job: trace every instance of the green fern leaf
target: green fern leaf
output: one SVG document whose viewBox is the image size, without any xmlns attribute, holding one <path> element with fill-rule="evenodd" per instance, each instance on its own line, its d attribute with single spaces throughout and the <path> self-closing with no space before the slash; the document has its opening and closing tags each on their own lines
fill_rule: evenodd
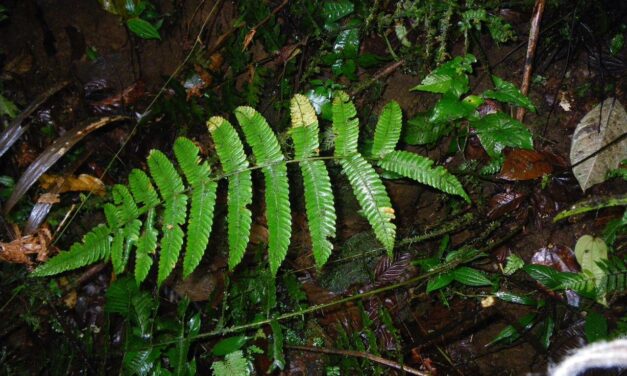
<svg viewBox="0 0 627 376">
<path fill-rule="evenodd" d="M 310 157 L 318 155 L 319 141 L 319 131 L 318 120 L 315 111 L 308 98 L 300 94 L 296 94 L 291 101 L 290 109 L 292 126 L 291 130 L 291 134 L 294 144 L 295 153 L 294 158 L 297 160 L 303 160 Z"/>
<path fill-rule="evenodd" d="M 119 215 L 122 224 L 127 223 L 139 217 L 139 210 L 136 203 L 131 194 L 126 186 L 119 184 L 115 184 L 112 190 L 112 196 L 115 204 L 118 205 Z"/>
<path fill-rule="evenodd" d="M 248 207 L 252 202 L 252 179 L 250 170 L 246 170 L 249 165 L 245 155 L 243 145 L 237 133 L 230 123 L 221 117 L 213 117 L 206 123 L 214 141 L 216 150 L 224 171 L 228 178 L 229 183 L 228 188 L 227 216 L 229 249 L 229 269 L 233 270 L 241 261 L 245 252 L 250 234 L 252 219 L 252 214 Z"/>
<path fill-rule="evenodd" d="M 162 231 L 161 248 L 159 260 L 158 273 L 157 281 L 159 286 L 170 275 L 174 268 L 178 259 L 183 243 L 183 232 L 180 226 L 185 223 L 187 212 L 187 201 L 188 197 L 183 193 L 184 187 L 182 180 L 171 161 L 161 152 L 157 150 L 152 150 L 148 159 L 148 165 L 152 176 L 158 188 L 164 203 L 164 210 Z"/>
<path fill-rule="evenodd" d="M 235 115 L 243 131 L 247 141 L 251 147 L 254 155 L 259 165 L 267 164 L 283 160 L 284 158 L 277 138 L 265 119 L 261 114 L 251 107 L 245 106 L 241 106 L 235 109 Z"/>
<path fill-rule="evenodd" d="M 373 228 L 375 235 L 388 251 L 388 255 L 391 257 L 395 242 L 396 226 L 391 222 L 395 215 L 388 195 L 382 182 L 373 167 L 359 154 L 353 154 L 341 160 L 340 163 L 351 184 L 354 193 L 363 211 L 366 218 Z"/>
<path fill-rule="evenodd" d="M 334 201 L 329 174 L 323 161 L 304 161 L 304 159 L 318 155 L 318 122 L 315 111 L 306 97 L 301 95 L 295 95 L 291 102 L 291 113 L 292 127 L 291 132 L 294 143 L 295 159 L 300 160 L 299 164 L 304 181 L 305 205 L 312 242 L 312 250 L 317 267 L 321 268 L 327 261 L 332 251 L 333 245 L 328 239 L 335 236 L 336 216 L 334 205 Z"/>
<path fill-rule="evenodd" d="M 217 184 L 209 180 L 210 170 L 209 165 L 205 162 L 200 162 L 199 154 L 200 150 L 191 140 L 181 137 L 176 140 L 174 147 L 174 153 L 183 172 L 193 191 L 191 201 L 190 218 L 187 231 L 187 240 L 186 251 L 183 263 L 183 276 L 188 277 L 199 264 L 206 249 L 210 235 L 213 222 L 214 209 L 216 197 Z"/>
<path fill-rule="evenodd" d="M 179 193 L 169 199 L 165 199 L 165 205 L 162 230 L 161 248 L 159 260 L 157 281 L 159 286 L 164 282 L 174 269 L 182 248 L 184 233 L 180 226 L 185 223 L 187 212 L 187 203 L 188 199 L 187 195 Z"/>
<path fill-rule="evenodd" d="M 107 223 L 110 229 L 116 229 L 122 226 L 122 220 L 120 217 L 121 213 L 116 206 L 110 203 L 104 203 L 103 208 L 104 212 Z"/>
<path fill-rule="evenodd" d="M 318 268 L 322 268 L 327 261 L 331 254 L 334 245 L 328 239 L 335 237 L 336 223 L 336 216 L 330 178 L 324 162 L 320 161 L 300 162 L 301 172 L 304 180 L 305 202 L 305 206 L 312 243 L 312 250 L 315 261 Z"/>
<path fill-rule="evenodd" d="M 373 156 L 380 158 L 393 151 L 394 151 L 400 137 L 402 126 L 402 112 L 398 102 L 392 101 L 385 106 L 380 116 L 377 124 L 375 130 L 374 140 L 371 152 Z"/>
<path fill-rule="evenodd" d="M 160 201 L 156 191 L 149 178 L 144 171 L 137 169 L 133 169 L 129 176 L 129 184 L 132 193 L 137 203 L 142 203 L 150 208 L 158 205 Z"/>
<path fill-rule="evenodd" d="M 148 158 L 148 164 L 152 177 L 156 184 L 163 200 L 167 202 L 172 199 L 172 197 L 183 192 L 184 188 L 182 180 L 171 161 L 159 150 L 152 150 Z"/>
<path fill-rule="evenodd" d="M 271 272 L 275 275 L 286 256 L 291 238 L 291 216 L 289 196 L 289 184 L 287 176 L 287 167 L 284 160 L 277 138 L 261 114 L 250 107 L 238 107 L 235 111 L 236 116 L 259 164 L 276 163 L 262 168 L 265 180 L 266 215 L 268 226 L 268 252 Z"/>
<path fill-rule="evenodd" d="M 199 264 L 206 249 L 212 228 L 217 186 L 216 182 L 208 182 L 194 188 L 192 195 L 191 202 L 190 217 L 188 227 L 186 251 L 183 263 L 183 273 L 184 277 L 188 277 L 196 268 Z"/>
<path fill-rule="evenodd" d="M 149 272 L 153 262 L 151 255 L 155 253 L 157 246 L 158 231 L 154 228 L 155 214 L 155 209 L 149 209 L 147 213 L 142 232 L 137 242 L 135 269 L 135 280 L 138 285 L 145 280 Z"/>
<path fill-rule="evenodd" d="M 35 277 L 49 276 L 76 269 L 93 263 L 101 260 L 105 261 L 109 258 L 111 237 L 109 227 L 102 225 L 95 228 L 85 235 L 82 243 L 76 243 L 71 247 L 69 251 L 62 252 L 52 258 L 46 263 L 38 267 L 31 275 Z"/>
<path fill-rule="evenodd" d="M 200 149 L 190 140 L 180 136 L 175 142 L 173 148 L 177 161 L 187 180 L 193 189 L 199 186 L 209 179 L 210 172 L 210 168 L 206 161 L 201 163 L 199 155 Z"/>
<path fill-rule="evenodd" d="M 389 171 L 396 173 L 445 192 L 451 194 L 459 195 L 468 202 L 471 202 L 458 179 L 442 166 L 433 167 L 434 162 L 430 159 L 419 155 L 404 151 L 394 151 L 387 154 L 383 159 L 378 162 L 379 166 Z"/>
<path fill-rule="evenodd" d="M 118 229 L 114 236 L 114 239 L 111 246 L 111 260 L 114 272 L 119 275 L 119 274 L 123 273 L 128 262 L 131 250 L 137 242 L 139 238 L 139 235 L 142 223 L 140 220 L 135 219 L 129 223 L 122 229 Z"/>
<path fill-rule="evenodd" d="M 342 91 L 338 91 L 335 96 L 332 106 L 332 111 L 333 127 L 335 135 L 335 156 L 348 156 L 357 152 L 359 129 L 359 121 L 356 117 L 356 110 L 354 105 L 347 94 Z"/>
</svg>

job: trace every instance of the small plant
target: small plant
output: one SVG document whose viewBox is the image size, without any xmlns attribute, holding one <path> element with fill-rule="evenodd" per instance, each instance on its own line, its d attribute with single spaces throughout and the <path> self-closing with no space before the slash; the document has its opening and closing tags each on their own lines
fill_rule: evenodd
<svg viewBox="0 0 627 376">
<path fill-rule="evenodd" d="M 155 6 L 148 0 L 98 0 L 105 11 L 120 16 L 125 23 L 129 30 L 142 39 L 161 39 L 159 31 L 162 25 L 163 20 L 156 11 Z"/>
<path fill-rule="evenodd" d="M 158 284 L 162 284 L 175 268 L 186 236 L 187 242 L 183 259 L 183 276 L 189 276 L 199 264 L 208 244 L 213 221 L 217 182 L 225 177 L 228 181 L 228 215 L 229 270 L 233 270 L 241 261 L 249 241 L 252 217 L 249 207 L 252 201 L 252 169 L 260 169 L 265 179 L 266 217 L 268 221 L 268 255 L 271 273 L 275 276 L 287 253 L 292 232 L 287 163 L 298 163 L 304 180 L 305 205 L 316 265 L 321 269 L 330 256 L 333 246 L 330 240 L 335 236 L 336 218 L 331 181 L 324 160 L 336 160 L 346 175 L 366 218 L 372 227 L 377 238 L 391 256 L 395 245 L 396 231 L 390 199 L 373 163 L 383 169 L 471 201 L 457 178 L 441 166 L 435 167 L 432 160 L 412 153 L 395 149 L 401 134 L 402 112 L 396 101 L 386 105 L 378 120 L 370 155 L 365 157 L 358 150 L 359 121 L 353 104 L 345 92 L 335 93 L 332 110 L 335 149 L 332 156 L 319 156 L 318 120 L 310 101 L 298 94 L 291 100 L 292 139 L 295 153 L 293 160 L 286 160 L 276 136 L 264 118 L 251 107 L 238 107 L 234 113 L 253 152 L 256 165 L 251 167 L 244 151 L 244 147 L 234 127 L 225 118 L 213 117 L 207 122 L 223 171 L 213 175 L 211 165 L 199 158 L 199 149 L 190 139 L 180 138 L 174 143 L 174 155 L 187 181 L 187 186 L 174 165 L 162 151 L 153 150 L 147 160 L 152 179 L 138 168 L 131 172 L 128 186 L 117 184 L 112 188 L 113 202 L 103 206 L 107 223 L 97 227 L 84 236 L 83 242 L 77 243 L 39 267 L 33 274 L 37 276 L 53 275 L 104 260 L 111 260 L 116 275 L 125 272 L 133 249 L 135 253 L 135 279 L 139 284 L 146 278 L 153 262 L 153 256 L 159 247 Z"/>
<path fill-rule="evenodd" d="M 457 57 L 437 68 L 423 79 L 420 85 L 416 86 L 412 90 L 441 94 L 442 96 L 432 109 L 409 120 L 403 138 L 406 143 L 413 145 L 425 145 L 435 143 L 443 137 L 454 132 L 466 132 L 465 123 L 475 132 L 488 155 L 493 160 L 483 171 L 490 173 L 497 171 L 503 163 L 504 158 L 502 152 L 505 147 L 532 149 L 533 143 L 531 132 L 521 123 L 504 113 L 495 110 L 485 115 L 481 115 L 478 110 L 487 98 L 536 111 L 534 105 L 512 84 L 493 75 L 495 90 L 488 90 L 480 95 L 466 95 L 469 90 L 469 81 L 468 74 L 472 73 L 472 65 L 477 59 L 471 54 L 464 57 Z"/>
</svg>

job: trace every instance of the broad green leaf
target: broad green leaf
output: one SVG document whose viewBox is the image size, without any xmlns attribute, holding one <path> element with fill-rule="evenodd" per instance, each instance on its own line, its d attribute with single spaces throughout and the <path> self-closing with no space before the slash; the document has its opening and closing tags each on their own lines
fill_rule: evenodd
<svg viewBox="0 0 627 376">
<path fill-rule="evenodd" d="M 421 113 L 408 121 L 403 134 L 403 141 L 408 144 L 413 145 L 424 145 L 433 143 L 439 141 L 444 136 L 449 134 L 452 129 L 451 123 L 431 123 L 429 120 L 431 113 Z"/>
<path fill-rule="evenodd" d="M 471 126 L 475 129 L 483 147 L 491 158 L 498 158 L 505 147 L 513 147 L 525 149 L 533 149 L 533 142 L 531 133 L 523 124 L 503 113 L 494 113 L 477 120 L 471 122 Z"/>
<path fill-rule="evenodd" d="M 476 58 L 470 54 L 465 57 L 457 57 L 450 61 L 441 65 L 422 80 L 421 84 L 411 89 L 414 90 L 438 93 L 445 93 L 449 92 L 458 98 L 469 90 L 469 82 L 467 74 L 472 72 L 471 64 L 476 62 Z"/>
<path fill-rule="evenodd" d="M 540 341 L 544 348 L 547 349 L 549 348 L 551 342 L 551 338 L 555 331 L 555 321 L 551 315 L 547 315 L 544 321 L 544 326 L 540 334 Z"/>
<path fill-rule="evenodd" d="M 483 97 L 493 99 L 527 109 L 536 113 L 536 108 L 528 97 L 522 94 L 518 88 L 513 84 L 493 75 L 492 77 L 496 90 L 488 90 L 483 93 Z"/>
<path fill-rule="evenodd" d="M 456 281 L 465 285 L 472 286 L 488 286 L 493 284 L 483 273 L 478 270 L 465 266 L 461 266 L 453 271 L 453 276 Z"/>
<path fill-rule="evenodd" d="M 161 39 L 159 32 L 151 23 L 138 17 L 127 20 L 127 25 L 130 31 L 138 36 L 143 39 Z"/>
<path fill-rule="evenodd" d="M 19 113 L 20 112 L 16 105 L 10 100 L 0 94 L 0 116 L 5 115 L 11 119 L 15 118 Z"/>
<path fill-rule="evenodd" d="M 525 296 L 504 291 L 499 291 L 494 295 L 498 298 L 504 301 L 516 304 L 527 305 L 531 306 L 535 306 L 539 303 L 535 299 Z"/>
<path fill-rule="evenodd" d="M 426 289 L 426 292 L 429 293 L 436 291 L 449 285 L 455 278 L 453 272 L 446 272 L 448 273 L 443 273 L 436 276 L 428 281 Z"/>
<path fill-rule="evenodd" d="M 217 356 L 223 356 L 238 350 L 248 341 L 249 337 L 242 335 L 236 336 L 226 338 L 219 341 L 212 349 L 212 355 Z"/>
<path fill-rule="evenodd" d="M 333 46 L 333 52 L 337 54 L 341 54 L 342 58 L 356 58 L 358 55 L 360 43 L 359 28 L 360 23 L 356 20 L 352 20 L 352 22 L 343 30 L 339 33 Z M 355 64 L 354 60 L 352 64 Z"/>
<path fill-rule="evenodd" d="M 272 320 L 270 324 L 272 331 L 272 340 L 271 355 L 273 359 L 273 362 L 270 368 L 269 372 L 276 369 L 283 370 L 285 367 L 286 362 L 285 359 L 283 345 L 284 347 L 284 339 L 282 330 L 278 321 Z"/>
<path fill-rule="evenodd" d="M 543 285 L 550 289 L 557 289 L 560 285 L 559 272 L 556 270 L 550 267 L 542 265 L 527 265 L 522 268 L 526 272 L 534 279 Z"/>
<path fill-rule="evenodd" d="M 325 1 L 322 6 L 322 16 L 325 22 L 325 25 L 334 23 L 345 17 L 350 14 L 354 12 L 354 5 L 351 1 L 347 0 L 337 0 L 335 1 Z"/>
<path fill-rule="evenodd" d="M 381 158 L 395 149 L 399 139 L 402 127 L 402 112 L 398 103 L 394 101 L 390 101 L 384 108 L 380 116 L 375 129 L 374 141 L 371 152 L 373 156 Z"/>
<path fill-rule="evenodd" d="M 469 118 L 480 104 L 481 104 L 482 100 L 476 101 L 474 96 L 467 99 L 461 100 L 450 92 L 446 92 L 443 96 L 436 104 L 430 112 L 431 116 L 428 120 L 431 124 L 445 123 L 464 118 Z"/>
</svg>

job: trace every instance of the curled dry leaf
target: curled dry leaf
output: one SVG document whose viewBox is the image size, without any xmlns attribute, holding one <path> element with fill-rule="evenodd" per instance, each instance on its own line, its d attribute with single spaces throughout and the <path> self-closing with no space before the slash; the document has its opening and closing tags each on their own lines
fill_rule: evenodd
<svg viewBox="0 0 627 376">
<path fill-rule="evenodd" d="M 16 239 L 8 243 L 0 242 L 0 261 L 10 263 L 23 264 L 30 268 L 33 264 L 32 256 L 36 256 L 36 261 L 43 262 L 48 259 L 49 251 L 49 246 L 52 236 L 49 229 L 45 228 L 41 228 L 36 234 L 23 236 L 18 235 Z"/>
<path fill-rule="evenodd" d="M 505 161 L 498 177 L 505 180 L 516 181 L 536 179 L 553 172 L 553 167 L 546 157 L 544 153 L 533 150 L 517 149 L 510 149 L 505 152 Z"/>
<path fill-rule="evenodd" d="M 66 177 L 58 175 L 43 174 L 39 181 L 42 188 L 47 190 L 59 187 L 57 193 L 74 192 L 84 192 L 82 191 L 90 192 L 102 196 L 105 194 L 105 185 L 101 180 L 93 176 L 86 174 L 82 174 L 77 177 L 73 176 Z"/>
<path fill-rule="evenodd" d="M 570 154 L 570 160 L 573 167 L 573 172 L 584 192 L 593 185 L 606 181 L 608 171 L 618 167 L 621 161 L 627 158 L 627 117 L 627 113 L 621 103 L 614 98 L 608 98 L 585 115 L 577 126 L 573 136 Z"/>
</svg>

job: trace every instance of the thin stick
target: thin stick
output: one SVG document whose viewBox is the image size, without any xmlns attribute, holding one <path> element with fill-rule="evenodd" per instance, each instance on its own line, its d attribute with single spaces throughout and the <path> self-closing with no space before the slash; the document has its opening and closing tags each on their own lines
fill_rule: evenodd
<svg viewBox="0 0 627 376">
<path fill-rule="evenodd" d="M 399 363 L 382 357 L 368 353 L 359 351 L 323 348 L 319 347 L 292 345 L 286 345 L 285 348 L 295 350 L 323 353 L 333 355 L 338 355 L 361 358 L 369 360 L 413 375 L 426 376 L 431 374 L 420 371 L 412 367 L 400 364 Z"/>
<path fill-rule="evenodd" d="M 527 95 L 529 90 L 532 72 L 533 62 L 540 33 L 540 28 L 542 17 L 544 11 L 546 0 L 536 0 L 534 8 L 533 17 L 531 23 L 525 63 L 524 67 L 523 78 L 521 86 L 521 91 L 523 95 Z M 522 122 L 526 111 L 524 107 L 519 107 L 517 113 L 517 120 Z"/>
</svg>

